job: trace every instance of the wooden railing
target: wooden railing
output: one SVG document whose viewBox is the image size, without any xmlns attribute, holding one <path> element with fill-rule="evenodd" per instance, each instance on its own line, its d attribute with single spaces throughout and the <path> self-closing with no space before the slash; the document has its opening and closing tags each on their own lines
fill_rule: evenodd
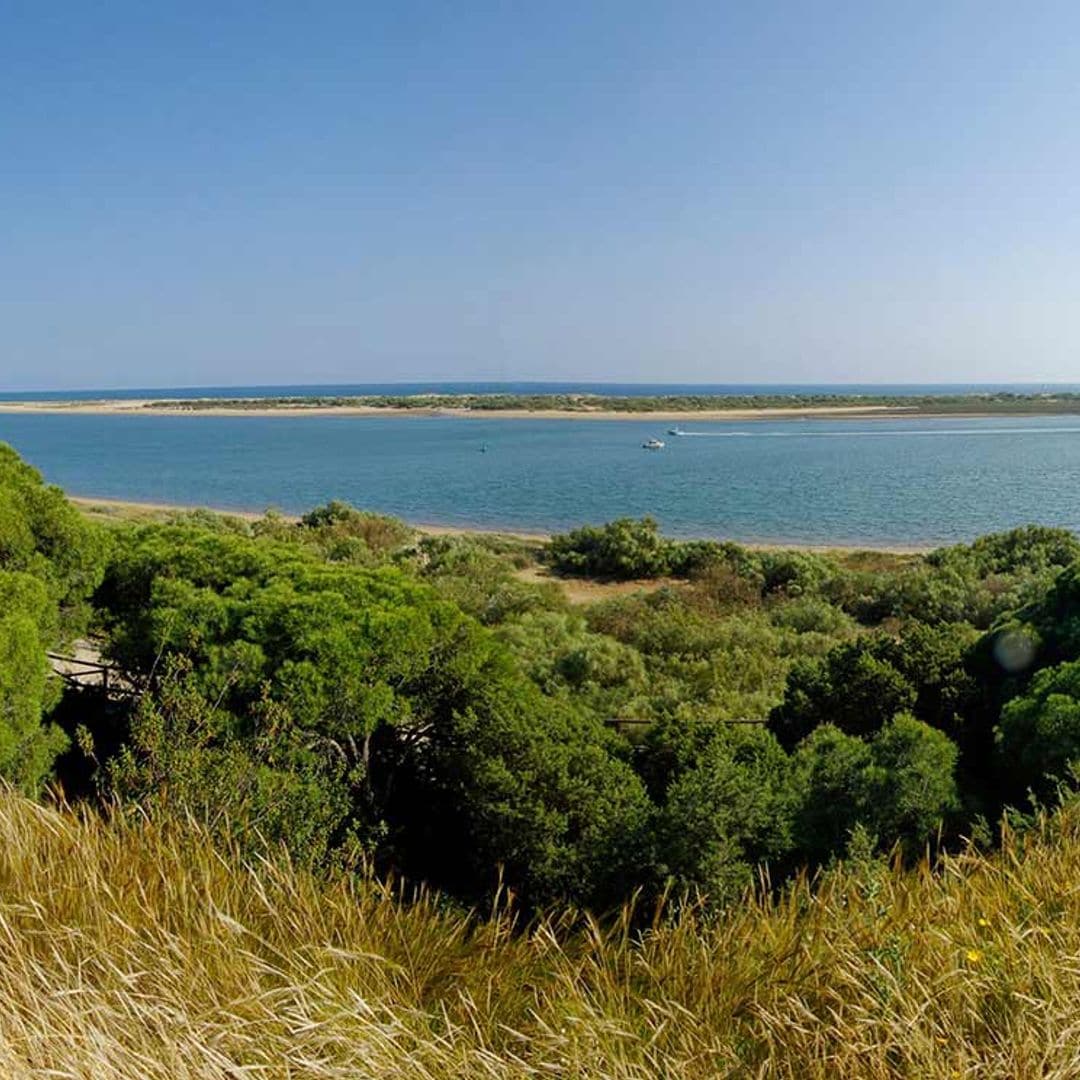
<svg viewBox="0 0 1080 1080">
<path fill-rule="evenodd" d="M 127 697 L 134 694 L 134 689 L 114 666 L 101 662 L 63 654 L 48 652 L 47 656 L 52 666 L 53 673 L 69 686 L 80 689 L 98 689 L 108 697 Z"/>
<path fill-rule="evenodd" d="M 611 727 L 620 732 L 653 725 L 656 721 L 649 718 L 617 717 L 604 720 L 605 725 Z M 764 725 L 768 721 L 763 718 L 730 718 L 732 719 L 717 720 L 716 723 L 727 725 Z"/>
</svg>

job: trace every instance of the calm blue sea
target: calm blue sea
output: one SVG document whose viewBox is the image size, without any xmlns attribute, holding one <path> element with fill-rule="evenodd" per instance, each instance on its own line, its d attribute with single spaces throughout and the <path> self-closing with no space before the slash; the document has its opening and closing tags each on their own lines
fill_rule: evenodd
<svg viewBox="0 0 1080 1080">
<path fill-rule="evenodd" d="M 244 509 L 299 512 L 333 498 L 423 523 L 546 531 L 628 515 L 654 514 L 671 535 L 814 543 L 872 544 L 949 542 L 1031 521 L 1080 529 L 1080 417 L 963 419 L 797 420 L 686 424 L 686 437 L 665 437 L 663 424 L 638 421 L 504 420 L 482 418 L 0 415 L 0 441 L 8 442 L 56 483 L 73 494 Z M 659 434 L 668 444 L 660 453 L 641 449 L 642 440 Z"/>
</svg>

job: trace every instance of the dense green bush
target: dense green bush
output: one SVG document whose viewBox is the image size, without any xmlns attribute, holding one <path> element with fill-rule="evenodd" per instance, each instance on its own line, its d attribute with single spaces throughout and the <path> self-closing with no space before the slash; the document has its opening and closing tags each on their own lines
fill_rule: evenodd
<svg viewBox="0 0 1080 1080">
<path fill-rule="evenodd" d="M 508 884 L 528 905 L 560 900 L 607 906 L 638 890 L 704 890 L 713 902 L 731 902 L 765 861 L 775 875 L 843 853 L 854 834 L 915 853 L 928 843 L 950 840 L 1031 788 L 1042 795 L 1080 759 L 1080 544 L 1065 531 L 1028 527 L 918 557 L 751 551 L 736 544 L 664 539 L 651 519 L 584 528 L 551 540 L 544 558 L 558 572 L 622 580 L 670 578 L 579 607 L 598 587 L 564 591 L 537 568 L 527 544 L 482 537 L 417 537 L 401 523 L 333 502 L 294 522 L 271 514 L 255 524 L 196 511 L 163 525 L 114 527 L 103 581 L 104 542 L 64 500 L 8 450 L 0 449 L 0 778 L 34 789 L 45 781 L 64 736 L 47 720 L 59 694 L 44 651 L 96 621 L 110 657 L 140 694 L 129 710 L 90 694 L 82 702 L 82 743 L 108 796 L 170 814 L 194 814 L 247 850 L 284 842 L 296 859 L 315 866 L 364 859 L 377 870 L 434 882 L 473 902 Z"/>
<path fill-rule="evenodd" d="M 1030 787 L 1043 794 L 1051 787 L 1055 779 L 1067 779 L 1071 766 L 1080 764 L 1080 661 L 1073 661 L 1043 670 L 1036 675 L 1027 693 L 1010 701 L 1004 706 L 996 735 L 1004 769 L 1011 779 L 1014 794 L 1018 795 Z"/>
<path fill-rule="evenodd" d="M 656 520 L 648 516 L 641 519 L 624 518 L 599 526 L 586 526 L 552 537 L 545 548 L 545 556 L 550 566 L 562 573 L 616 579 L 645 579 L 669 575 L 684 576 L 703 572 L 712 567 L 723 566 L 746 576 L 760 575 L 758 566 L 751 554 L 737 545 L 703 540 L 679 541 L 662 538 Z"/>
<path fill-rule="evenodd" d="M 679 760 L 666 789 L 658 830 L 661 869 L 680 886 L 703 890 L 714 902 L 738 897 L 750 882 L 753 865 L 786 856 L 791 848 L 795 790 L 792 784 L 790 760 L 773 737 L 761 727 L 713 725 L 711 732 Z"/>
<path fill-rule="evenodd" d="M 790 596 L 817 595 L 839 571 L 835 564 L 822 556 L 807 552 L 787 551 L 765 551 L 759 554 L 759 564 L 763 582 L 763 590 L 768 593 L 782 592 Z"/>
<path fill-rule="evenodd" d="M 559 572 L 620 579 L 650 578 L 672 573 L 672 544 L 660 536 L 657 521 L 647 517 L 639 520 L 625 518 L 600 526 L 585 526 L 566 534 L 553 536 L 546 547 L 546 556 L 550 565 Z"/>
<path fill-rule="evenodd" d="M 507 620 L 533 611 L 566 608 L 562 591 L 554 584 L 522 581 L 518 576 L 520 551 L 500 551 L 484 538 L 461 536 L 424 537 L 400 563 L 411 566 L 419 576 L 433 585 L 442 596 L 451 600 L 486 625 L 499 625 Z"/>
<path fill-rule="evenodd" d="M 210 750 L 184 760 L 207 762 L 206 786 L 241 752 L 275 792 L 291 792 L 286 776 L 300 759 L 322 806 L 347 805 L 347 814 L 332 829 L 367 845 L 377 861 L 473 895 L 493 886 L 498 867 L 531 898 L 571 897 L 597 900 L 609 894 L 629 854 L 641 847 L 628 839 L 645 827 L 649 807 L 639 781 L 611 750 L 612 736 L 565 698 L 546 697 L 521 674 L 502 645 L 457 606 L 397 567 L 370 569 L 321 561 L 307 548 L 189 527 L 166 526 L 134 530 L 121 541 L 99 596 L 111 632 L 110 655 L 160 695 L 163 661 L 182 657 L 190 669 L 185 688 L 211 707 Z M 334 845 L 335 837 L 305 835 L 305 847 L 317 851 Z M 143 747 L 135 775 L 151 752 Z M 274 838 L 294 842 L 288 830 Z"/>
<path fill-rule="evenodd" d="M 936 835 L 960 804 L 956 781 L 957 749 L 947 736 L 903 713 L 885 723 L 870 739 L 863 739 L 845 733 L 831 723 L 818 727 L 801 743 L 793 755 L 795 783 L 799 801 L 794 828 L 800 851 L 819 860 L 842 852 L 858 824 L 869 830 L 886 850 L 898 841 L 916 850 Z"/>
<path fill-rule="evenodd" d="M 324 549 L 329 559 L 342 559 L 343 553 L 358 549 L 357 545 L 376 555 L 397 550 L 413 539 L 414 531 L 398 519 L 357 509 L 339 501 L 333 501 L 311 511 L 301 518 L 301 529 Z"/>
<path fill-rule="evenodd" d="M 788 678 L 783 702 L 771 712 L 769 726 L 786 748 L 791 749 L 820 725 L 832 724 L 847 735 L 872 735 L 895 715 L 914 706 L 917 694 L 914 684 L 880 654 L 887 639 L 865 638 L 836 647 L 822 660 L 804 660 L 795 665 Z"/>
<path fill-rule="evenodd" d="M 348 841 L 357 841 L 363 850 L 365 837 L 347 832 L 350 813 L 347 764 L 327 743 L 310 740 L 269 702 L 261 702 L 253 711 L 248 732 L 238 733 L 235 717 L 209 700 L 195 685 L 188 660 L 177 656 L 165 660 L 157 694 L 141 696 L 134 709 L 127 737 L 117 754 L 105 761 L 104 788 L 121 803 L 182 818 L 190 815 L 211 827 L 221 839 L 238 844 L 241 850 L 253 851 L 267 842 L 284 841 L 293 859 L 307 866 L 325 863 L 335 842 L 349 855 Z"/>
<path fill-rule="evenodd" d="M 56 633 L 62 637 L 70 637 L 84 630 L 89 614 L 87 599 L 100 580 L 105 556 L 105 539 L 67 500 L 59 488 L 45 485 L 39 473 L 21 460 L 10 447 L 0 443 L 0 570 L 29 573 L 43 582 L 50 602 L 56 605 Z"/>
<path fill-rule="evenodd" d="M 572 695 L 576 702 L 602 719 L 640 711 L 634 704 L 648 690 L 645 661 L 639 651 L 607 635 L 590 632 L 583 615 L 562 611 L 535 611 L 523 615 L 500 629 L 499 636 L 507 644 L 522 668 L 545 693 Z"/>
<path fill-rule="evenodd" d="M 591 631 L 611 636 L 637 650 L 644 659 L 650 690 L 645 715 L 660 716 L 691 708 L 713 718 L 762 718 L 781 699 L 788 670 L 799 656 L 817 655 L 835 639 L 816 633 L 801 633 L 775 625 L 766 612 L 755 607 L 718 618 L 680 593 L 661 589 L 649 595 L 623 597 L 592 606 L 586 615 Z"/>
<path fill-rule="evenodd" d="M 37 472 L 21 461 L 9 447 L 0 443 L 0 779 L 32 791 L 42 786 L 58 753 L 67 744 L 64 734 L 46 719 L 61 697 L 59 680 L 51 677 L 45 651 L 63 644 L 85 629 L 90 615 L 87 599 L 100 577 L 104 559 L 104 538 L 81 517 L 57 488 L 46 486 Z"/>
<path fill-rule="evenodd" d="M 1080 657 L 1080 563 L 1075 563 L 1062 572 L 1039 598 L 1018 612 L 1015 620 L 1002 626 L 1002 630 L 1012 629 L 1026 633 L 1035 646 L 1030 661 L 1029 670 Z"/>
<path fill-rule="evenodd" d="M 770 618 L 775 625 L 793 630 L 800 634 L 816 633 L 839 637 L 855 633 L 854 620 L 845 612 L 824 600 L 816 597 L 806 597 L 791 600 L 790 602 L 776 605 L 770 609 Z"/>
<path fill-rule="evenodd" d="M 754 596 L 820 597 L 869 626 L 891 618 L 905 618 L 933 624 L 966 622 L 985 630 L 1000 616 L 1040 598 L 1058 575 L 1080 552 L 1080 541 L 1067 530 L 1028 526 L 982 538 L 974 543 L 939 549 L 918 560 L 886 569 L 865 570 L 844 565 L 836 555 L 777 550 L 751 551 L 731 542 L 681 541 L 662 538 L 656 521 L 647 517 L 639 520 L 621 519 L 603 526 L 589 526 L 552 538 L 545 552 L 550 565 L 559 572 L 615 579 L 643 579 L 669 575 L 693 577 L 703 598 L 712 594 L 717 603 L 750 603 Z"/>
<path fill-rule="evenodd" d="M 44 583 L 29 573 L 0 571 L 0 779 L 28 791 L 35 791 L 47 776 L 56 756 L 66 745 L 67 740 L 61 730 L 43 719 L 59 700 L 59 680 L 49 678 L 50 670 L 45 652 L 52 642 L 51 633 L 55 612 Z"/>
<path fill-rule="evenodd" d="M 824 658 L 801 661 L 792 671 L 786 683 L 784 701 L 772 711 L 769 724 L 786 746 L 791 747 L 821 724 L 833 724 L 848 734 L 865 735 L 875 731 L 898 712 L 910 710 L 921 720 L 941 730 L 973 753 L 988 749 L 989 730 L 980 731 L 969 722 L 977 688 L 969 667 L 970 653 L 980 636 L 966 624 L 927 625 L 909 622 L 898 636 L 876 633 L 834 647 Z"/>
<path fill-rule="evenodd" d="M 1068 530 L 1028 526 L 980 538 L 970 545 L 959 545 L 938 549 L 900 569 L 883 572 L 848 572 L 833 575 L 822 584 L 824 595 L 869 626 L 891 617 L 910 619 L 932 624 L 964 622 L 987 630 L 1000 616 L 1040 599 L 1063 568 L 1080 555 L 1080 541 Z"/>
<path fill-rule="evenodd" d="M 958 545 L 935 550 L 926 556 L 927 565 L 938 567 L 953 565 L 962 567 L 975 576 L 1010 575 L 1024 571 L 1036 573 L 1049 569 L 1060 569 L 1073 563 L 1080 557 L 1080 540 L 1068 529 L 1029 525 L 1004 532 L 981 537 L 969 545 Z"/>
</svg>

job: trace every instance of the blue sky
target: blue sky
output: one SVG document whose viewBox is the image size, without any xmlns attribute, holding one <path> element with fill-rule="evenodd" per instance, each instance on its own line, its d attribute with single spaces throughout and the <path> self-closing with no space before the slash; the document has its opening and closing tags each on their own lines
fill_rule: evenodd
<svg viewBox="0 0 1080 1080">
<path fill-rule="evenodd" d="M 1080 9 L 1075 3 L 931 3 L 513 2 L 105 3 L 51 5 L 14 1 L 0 19 L 0 389 L 484 378 L 643 381 L 1075 381 L 1080 378 Z"/>
</svg>

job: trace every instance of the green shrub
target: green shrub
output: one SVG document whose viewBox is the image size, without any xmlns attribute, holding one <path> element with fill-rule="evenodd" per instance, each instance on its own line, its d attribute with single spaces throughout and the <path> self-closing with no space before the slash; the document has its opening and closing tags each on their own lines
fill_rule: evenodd
<svg viewBox="0 0 1080 1080">
<path fill-rule="evenodd" d="M 770 713 L 769 726 L 785 747 L 792 748 L 821 724 L 832 724 L 848 735 L 871 735 L 897 713 L 914 707 L 917 695 L 914 685 L 890 663 L 878 655 L 878 643 L 870 638 L 834 647 L 823 660 L 799 660 L 790 672 L 782 702 Z"/>
<path fill-rule="evenodd" d="M 162 719 L 148 713 L 149 744 L 137 747 L 134 775 L 156 778 L 139 789 L 151 793 L 161 778 L 152 770 L 154 755 L 184 770 L 183 791 L 212 791 L 244 759 L 258 786 L 241 785 L 246 806 L 273 808 L 261 816 L 267 839 L 322 853 L 352 836 L 367 846 L 377 865 L 441 884 L 472 899 L 496 887 L 498 871 L 530 901 L 559 897 L 605 902 L 638 873 L 647 857 L 648 801 L 638 780 L 615 752 L 614 737 L 570 701 L 545 697 L 524 677 L 501 642 L 451 602 L 398 567 L 371 569 L 320 561 L 311 548 L 187 527 L 161 526 L 134 530 L 122 539 L 99 595 L 111 628 L 110 654 L 163 701 L 169 662 L 189 664 L 184 692 L 202 703 L 177 715 L 207 718 L 190 754 L 162 755 Z M 309 806 L 321 829 L 293 832 L 289 824 Z"/>
<path fill-rule="evenodd" d="M 794 793 L 790 778 L 790 761 L 772 736 L 761 727 L 713 725 L 684 729 L 684 738 L 669 751 L 671 771 L 664 786 L 663 804 L 659 820 L 659 854 L 662 869 L 678 886 L 703 890 L 714 903 L 736 899 L 750 882 L 753 865 L 786 855 L 790 849 Z M 664 746 L 660 732 L 649 743 L 654 755 Z"/>
<path fill-rule="evenodd" d="M 857 825 L 867 829 L 886 851 L 898 841 L 914 852 L 936 835 L 960 805 L 956 781 L 957 749 L 948 737 L 905 713 L 886 722 L 872 738 L 865 740 L 845 733 L 832 724 L 821 725 L 799 745 L 793 757 L 795 782 L 801 803 L 796 815 L 795 834 L 801 851 L 820 860 L 842 852 Z"/>
<path fill-rule="evenodd" d="M 45 719 L 60 699 L 60 682 L 51 676 L 45 651 L 61 646 L 85 629 L 90 615 L 87 599 L 100 578 L 104 561 L 105 538 L 79 515 L 57 488 L 45 486 L 39 473 L 21 461 L 12 449 L 0 443 L 0 779 L 31 791 L 40 788 L 67 739 L 60 730 Z"/>
<path fill-rule="evenodd" d="M 647 517 L 640 520 L 623 518 L 601 526 L 585 526 L 566 534 L 553 536 L 546 547 L 546 558 L 553 568 L 563 573 L 622 579 L 648 578 L 666 575 L 672 571 L 671 543 L 660 536 L 657 523 L 653 518 Z"/>
<path fill-rule="evenodd" d="M 1080 763 L 1080 661 L 1073 661 L 1043 670 L 1036 675 L 1027 693 L 1008 702 L 1003 709 L 996 736 L 1004 772 L 1011 780 L 1014 794 L 1020 795 L 1028 787 L 1045 794 L 1055 779 L 1066 779 L 1071 766 Z"/>
<path fill-rule="evenodd" d="M 775 605 L 769 612 L 770 619 L 775 625 L 793 630 L 800 634 L 809 633 L 819 633 L 838 637 L 853 633 L 855 628 L 851 616 L 823 599 L 815 597 L 804 597 Z"/>
</svg>

